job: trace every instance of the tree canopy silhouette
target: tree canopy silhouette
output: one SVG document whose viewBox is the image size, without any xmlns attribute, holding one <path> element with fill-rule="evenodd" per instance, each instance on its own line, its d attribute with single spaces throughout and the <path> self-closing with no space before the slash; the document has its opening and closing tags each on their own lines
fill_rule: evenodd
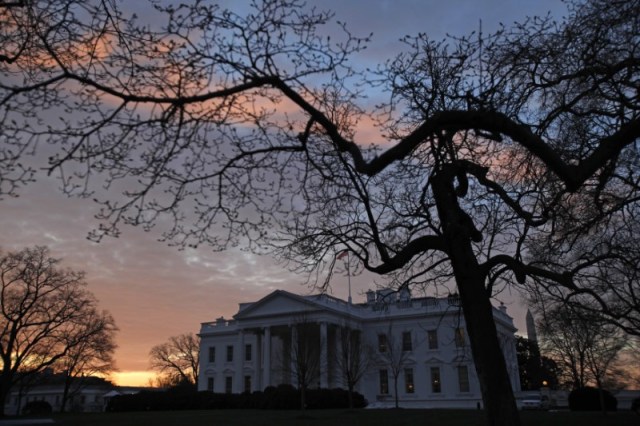
<svg viewBox="0 0 640 426">
<path fill-rule="evenodd" d="M 62 409 L 71 390 L 71 381 L 84 375 L 97 374 L 107 375 L 113 368 L 112 356 L 115 349 L 114 336 L 116 329 L 113 318 L 106 312 L 98 311 L 96 298 L 86 288 L 84 273 L 60 268 L 59 260 L 51 257 L 46 247 L 34 247 L 15 252 L 4 252 L 0 258 L 0 418 L 4 415 L 5 404 L 12 387 L 41 373 L 46 369 L 59 370 L 65 375 Z"/>
</svg>

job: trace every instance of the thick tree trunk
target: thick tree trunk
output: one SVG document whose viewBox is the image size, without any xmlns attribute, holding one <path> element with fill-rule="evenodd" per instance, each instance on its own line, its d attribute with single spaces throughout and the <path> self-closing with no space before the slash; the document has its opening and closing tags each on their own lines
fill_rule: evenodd
<svg viewBox="0 0 640 426">
<path fill-rule="evenodd" d="M 5 417 L 5 406 L 9 393 L 8 389 L 6 390 L 5 391 L 5 386 L 1 385 L 0 386 L 0 419 L 4 417 Z"/>
<path fill-rule="evenodd" d="M 399 408 L 399 403 L 398 384 L 398 377 L 396 374 L 394 377 L 394 391 L 395 407 L 396 409 Z"/>
<path fill-rule="evenodd" d="M 306 410 L 306 386 L 300 386 L 300 409 L 302 410 Z"/>
<path fill-rule="evenodd" d="M 9 396 L 11 388 L 11 375 L 10 371 L 7 367 L 6 360 L 2 360 L 5 362 L 5 367 L 0 373 L 0 418 L 5 417 L 5 405 Z"/>
<path fill-rule="evenodd" d="M 68 402 L 70 386 L 70 382 L 71 378 L 68 374 L 65 379 L 63 393 L 60 409 L 60 413 L 62 413 L 66 412 L 66 407 Z"/>
<path fill-rule="evenodd" d="M 482 396 L 488 419 L 488 424 L 492 426 L 520 426 L 520 420 L 504 358 L 499 342 L 490 297 L 485 288 L 485 277 L 478 264 L 471 242 L 475 231 L 469 217 L 460 208 L 453 183 L 454 179 L 453 168 L 439 173 L 433 177 L 433 191 L 448 251 L 459 293 L 473 357 L 481 388 Z"/>
</svg>

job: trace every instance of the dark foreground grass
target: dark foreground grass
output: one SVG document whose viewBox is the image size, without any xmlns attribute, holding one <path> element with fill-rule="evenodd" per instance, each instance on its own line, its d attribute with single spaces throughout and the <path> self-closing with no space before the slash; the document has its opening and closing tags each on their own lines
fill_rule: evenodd
<svg viewBox="0 0 640 426">
<path fill-rule="evenodd" d="M 485 424 L 484 412 L 473 410 L 455 410 L 373 409 L 371 410 L 328 410 L 294 411 L 230 410 L 114 413 L 68 414 L 52 416 L 59 426 L 219 426 L 358 426 L 409 426 L 418 425 L 465 426 L 481 426 Z M 539 412 L 528 411 L 520 413 L 524 426 L 639 426 L 640 416 L 629 411 L 604 414 L 597 412 Z"/>
</svg>

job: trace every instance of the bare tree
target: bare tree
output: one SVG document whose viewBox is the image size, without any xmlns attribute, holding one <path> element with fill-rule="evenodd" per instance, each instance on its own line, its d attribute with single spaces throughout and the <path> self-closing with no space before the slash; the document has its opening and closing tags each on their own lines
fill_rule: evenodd
<svg viewBox="0 0 640 426">
<path fill-rule="evenodd" d="M 58 259 L 49 257 L 49 250 L 45 247 L 25 248 L 18 252 L 4 252 L 0 258 L 0 357 L 2 361 L 2 369 L 0 373 L 0 415 L 3 415 L 5 402 L 12 386 L 16 385 L 17 381 L 41 372 L 46 368 L 55 366 L 77 353 L 90 354 L 82 348 L 95 342 L 95 330 L 88 326 L 95 318 L 97 300 L 86 288 L 84 273 L 60 268 Z"/>
<path fill-rule="evenodd" d="M 353 393 L 356 386 L 372 365 L 373 357 L 373 353 L 372 348 L 363 341 L 361 330 L 356 329 L 346 325 L 339 326 L 339 343 L 338 350 L 334 352 L 335 364 L 337 368 L 341 373 L 343 380 L 346 385 L 348 390 L 349 408 L 353 408 Z"/>
<path fill-rule="evenodd" d="M 199 370 L 199 337 L 192 333 L 187 333 L 180 335 L 170 337 L 167 342 L 154 346 L 150 351 L 151 368 L 168 377 L 170 383 L 174 385 L 182 383 L 189 383 L 197 386 Z"/>
<path fill-rule="evenodd" d="M 61 412 L 65 412 L 67 401 L 80 391 L 95 376 L 106 377 L 115 370 L 114 352 L 117 347 L 115 340 L 115 334 L 117 330 L 114 319 L 108 312 L 94 310 L 87 313 L 85 321 L 69 339 L 69 344 L 81 336 L 86 336 L 76 345 L 69 345 L 71 348 L 64 357 L 57 362 L 54 368 L 62 372 L 65 378 L 63 395 L 60 407 Z"/>
<path fill-rule="evenodd" d="M 539 328 L 542 348 L 546 354 L 556 361 L 566 381 L 573 389 L 592 385 L 602 389 L 617 360 L 626 344 L 627 338 L 620 329 L 605 322 L 600 318 L 594 317 L 588 313 L 578 311 L 561 306 L 555 306 L 542 312 L 542 318 L 539 323 Z"/>
<path fill-rule="evenodd" d="M 392 323 L 390 323 L 386 332 L 377 335 L 378 341 L 378 349 L 375 353 L 377 363 L 382 366 L 390 370 L 393 381 L 395 408 L 399 408 L 399 401 L 398 382 L 401 374 L 409 364 L 411 360 L 410 358 L 411 352 L 405 349 L 403 340 L 399 339 L 397 330 L 394 332 Z"/>
<path fill-rule="evenodd" d="M 631 248 L 639 190 L 637 180 L 639 135 L 637 31 L 640 10 L 637 1 L 571 0 L 567 19 L 533 18 L 492 34 L 437 42 L 424 35 L 405 38 L 407 49 L 372 75 L 349 62 L 368 42 L 333 24 L 331 13 L 305 9 L 299 0 L 258 0 L 245 17 L 211 4 L 156 5 L 155 13 L 166 20 L 160 29 L 123 15 L 112 2 L 60 0 L 0 9 L 0 101 L 0 191 L 12 194 L 34 177 L 36 159 L 25 157 L 46 147 L 49 173 L 58 173 L 68 194 L 90 195 L 105 178 L 108 186 L 123 182 L 128 191 L 117 199 L 102 193 L 101 228 L 92 236 L 117 235 L 123 222 L 148 228 L 169 218 L 165 239 L 179 246 L 207 244 L 218 250 L 241 242 L 254 251 L 274 250 L 284 262 L 314 278 L 328 276 L 336 252 L 348 249 L 361 267 L 390 277 L 399 284 L 428 285 L 452 278 L 457 286 L 490 425 L 519 425 L 519 417 L 492 315 L 491 297 L 508 285 L 529 283 L 568 301 L 591 297 L 604 317 L 624 327 L 638 323 L 637 280 L 628 280 L 637 263 Z M 372 148 L 367 141 L 356 141 L 356 123 L 365 116 L 374 118 L 388 141 Z M 373 110 L 362 99 L 361 88 L 382 85 L 390 95 L 389 102 Z M 625 270 L 602 292 L 608 273 Z M 597 285 L 589 278 L 602 266 Z M 333 31 L 330 39 L 319 30 L 322 26 Z M 621 255 L 614 268 L 602 267 Z"/>
<path fill-rule="evenodd" d="M 302 410 L 306 409 L 306 394 L 311 385 L 318 382 L 319 377 L 322 367 L 321 350 L 322 346 L 326 347 L 327 341 L 321 339 L 318 324 L 310 321 L 305 314 L 298 317 L 292 327 L 290 361 L 293 368 L 292 372 L 298 388 L 300 392 L 300 407 Z"/>
</svg>

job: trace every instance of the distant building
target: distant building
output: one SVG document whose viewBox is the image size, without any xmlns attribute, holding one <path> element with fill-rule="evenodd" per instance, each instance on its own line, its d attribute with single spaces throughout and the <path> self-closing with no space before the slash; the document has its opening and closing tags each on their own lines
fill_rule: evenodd
<svg viewBox="0 0 640 426">
<path fill-rule="evenodd" d="M 370 350 L 371 364 L 356 388 L 372 404 L 383 406 L 394 404 L 392 368 L 385 354 L 392 349 L 404 352 L 398 382 L 398 398 L 402 407 L 449 407 L 476 408 L 481 401 L 481 394 L 458 297 L 436 298 L 428 297 L 412 298 L 408 291 L 398 292 L 383 289 L 376 292 L 369 291 L 365 303 L 351 304 L 326 294 L 302 296 L 278 290 L 253 303 L 241 303 L 232 320 L 221 318 L 201 325 L 199 390 L 235 393 L 259 390 L 279 384 L 296 384 L 296 372 L 292 354 L 301 324 L 312 335 L 320 358 L 320 368 L 311 386 L 325 388 L 346 387 L 336 355 L 340 353 L 341 330 L 346 327 L 360 331 L 363 341 Z M 494 317 L 514 392 L 520 389 L 513 320 L 506 312 L 506 307 L 494 308 Z"/>
<path fill-rule="evenodd" d="M 53 412 L 60 412 L 64 393 L 64 375 L 46 371 L 34 377 L 30 377 L 27 384 L 23 383 L 13 387 L 5 403 L 5 414 L 10 415 L 17 415 L 22 413 L 25 406 L 29 403 L 35 401 L 46 401 L 51 407 Z M 71 386 L 65 408 L 66 412 L 100 412 L 104 411 L 110 399 L 115 396 L 140 392 L 141 388 L 115 386 L 110 382 L 98 377 L 85 377 L 77 380 Z"/>
<path fill-rule="evenodd" d="M 5 413 L 8 415 L 16 415 L 22 413 L 23 408 L 29 403 L 35 401 L 46 401 L 51 407 L 53 412 L 60 412 L 64 390 L 64 385 L 60 384 L 43 384 L 41 385 L 34 385 L 22 390 L 14 389 L 7 399 L 5 406 Z M 65 410 L 68 412 L 100 412 L 104 410 L 107 401 L 104 396 L 113 390 L 113 385 L 101 384 L 93 384 L 82 387 L 69 396 Z"/>
</svg>

